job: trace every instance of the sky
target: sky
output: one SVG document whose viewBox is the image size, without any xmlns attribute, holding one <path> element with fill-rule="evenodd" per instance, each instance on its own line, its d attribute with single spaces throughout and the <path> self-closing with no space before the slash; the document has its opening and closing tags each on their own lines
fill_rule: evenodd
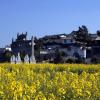
<svg viewBox="0 0 100 100">
<path fill-rule="evenodd" d="M 23 33 L 27 31 L 28 33 L 28 38 L 30 39 L 32 35 L 38 37 L 42 37 L 46 35 L 59 34 L 63 33 L 67 33 L 67 34 L 74 30 L 78 30 L 78 27 L 82 25 L 86 25 L 90 33 L 96 33 L 97 30 L 100 30 L 100 0 L 0 0 L 0 47 L 5 47 L 3 46 L 11 44 L 12 37 L 13 38 L 15 39 L 18 32 L 20 33 L 24 32 Z"/>
</svg>

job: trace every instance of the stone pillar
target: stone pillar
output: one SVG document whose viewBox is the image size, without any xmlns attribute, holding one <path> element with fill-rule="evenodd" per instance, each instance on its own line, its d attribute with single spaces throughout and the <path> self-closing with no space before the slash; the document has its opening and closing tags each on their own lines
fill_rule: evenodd
<svg viewBox="0 0 100 100">
<path fill-rule="evenodd" d="M 21 59 L 20 54 L 19 52 L 18 55 L 16 58 L 16 64 L 20 64 L 21 63 Z"/>
<path fill-rule="evenodd" d="M 32 50 L 30 59 L 30 63 L 36 63 L 35 57 L 34 54 L 34 44 L 35 46 L 34 39 L 34 38 L 33 35 L 31 40 Z"/>
<path fill-rule="evenodd" d="M 10 57 L 12 58 L 10 60 L 11 64 L 15 64 L 15 61 L 16 59 L 14 55 Z"/>
<path fill-rule="evenodd" d="M 28 53 L 24 58 L 24 63 L 29 63 L 29 58 Z"/>
</svg>

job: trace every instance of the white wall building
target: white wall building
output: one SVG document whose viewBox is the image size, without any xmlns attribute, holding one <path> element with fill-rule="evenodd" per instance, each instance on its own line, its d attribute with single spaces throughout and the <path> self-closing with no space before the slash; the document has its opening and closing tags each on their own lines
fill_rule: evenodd
<svg viewBox="0 0 100 100">
<path fill-rule="evenodd" d="M 77 57 L 78 56 L 82 58 L 86 58 L 86 48 L 85 48 L 78 46 L 69 46 L 71 47 L 63 48 L 58 49 L 60 50 L 58 51 L 63 52 L 69 57 Z"/>
</svg>

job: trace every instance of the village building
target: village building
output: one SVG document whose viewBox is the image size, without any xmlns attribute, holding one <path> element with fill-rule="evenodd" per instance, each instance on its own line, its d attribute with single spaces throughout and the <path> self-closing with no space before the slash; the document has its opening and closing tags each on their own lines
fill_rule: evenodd
<svg viewBox="0 0 100 100">
<path fill-rule="evenodd" d="M 44 42 L 46 43 L 43 44 L 43 47 L 40 51 L 40 53 L 42 57 L 42 58 L 46 58 L 50 60 L 53 59 L 54 59 L 56 51 L 56 49 L 57 49 L 64 54 L 63 57 L 68 59 L 69 58 L 74 58 L 72 59 L 76 58 L 80 58 L 78 57 L 85 58 L 86 58 L 86 48 L 83 47 L 85 46 L 83 46 L 79 43 L 77 43 L 73 37 L 69 34 L 70 35 L 63 34 L 59 34 L 61 35 L 55 35 L 55 37 L 58 37 L 56 38 L 55 39 L 53 35 L 47 38 L 49 38 L 49 42 L 48 40 Z"/>
<path fill-rule="evenodd" d="M 0 62 L 4 61 L 4 59 L 3 55 L 5 51 L 5 48 L 0 48 Z"/>
<path fill-rule="evenodd" d="M 92 52 L 91 50 L 92 56 L 96 56 L 100 57 L 100 36 L 97 36 L 94 41 L 91 47 L 92 47 Z"/>
<path fill-rule="evenodd" d="M 83 59 L 87 62 L 85 63 L 91 63 L 91 59 L 96 56 L 100 57 L 100 36 L 99 36 L 96 34 L 92 34 L 86 33 L 88 32 L 86 28 L 87 27 L 82 26 L 82 29 L 80 26 L 78 31 L 73 31 L 69 34 L 63 34 L 51 35 L 45 36 L 41 38 L 33 40 L 35 41 L 35 45 L 34 46 L 35 50 L 34 52 L 36 60 L 40 62 L 45 61 L 54 61 L 55 58 L 58 51 L 60 53 L 64 60 L 73 59 Z M 16 39 L 12 39 L 11 48 L 12 55 L 13 55 L 17 56 L 19 52 L 21 57 L 24 61 L 24 58 L 27 54 L 30 58 L 33 53 L 32 52 L 32 37 L 31 39 L 27 39 L 27 32 L 24 34 L 17 34 L 17 38 Z M 84 41 L 84 39 L 81 35 L 79 39 L 78 33 L 80 36 L 81 32 L 83 36 L 85 33 L 87 37 L 88 35 L 86 34 L 89 34 L 89 39 L 91 39 L 87 42 L 86 42 L 87 40 Z M 10 48 L 9 47 L 5 48 L 8 50 L 9 49 L 10 51 Z"/>
<path fill-rule="evenodd" d="M 5 46 L 5 48 L 0 48 L 0 62 L 9 62 L 9 57 L 6 56 L 10 56 L 11 52 L 11 47 L 9 46 Z"/>
<path fill-rule="evenodd" d="M 63 53 L 63 58 L 66 59 L 85 59 L 86 63 L 90 63 L 93 56 L 97 56 L 100 55 L 100 37 L 95 34 L 90 35 L 92 41 L 91 44 L 85 44 L 81 42 L 76 41 L 74 38 L 73 34 L 72 33 L 70 34 L 63 34 L 53 35 L 49 37 L 49 36 L 44 37 L 42 38 L 46 40 L 43 45 L 43 46 L 40 51 L 40 52 L 42 59 L 45 58 L 43 59 L 53 60 L 55 58 L 56 50 L 57 48 L 59 51 L 59 52 Z"/>
<path fill-rule="evenodd" d="M 31 39 L 27 39 L 27 31 L 25 34 L 21 33 L 23 34 L 19 34 L 18 32 L 17 37 L 14 41 L 14 39 L 12 39 L 11 47 L 12 55 L 11 60 L 13 63 L 13 59 L 16 58 L 21 58 L 20 61 L 21 59 L 20 63 L 21 61 L 24 62 L 28 59 L 29 59 L 29 62 L 32 63 L 36 63 L 34 53 L 34 45 L 35 45 L 34 41 L 34 37 L 32 35 Z M 14 56 L 16 57 L 13 57 Z M 16 64 L 16 61 L 15 62 Z"/>
<path fill-rule="evenodd" d="M 65 60 L 71 59 L 78 60 L 82 59 L 87 63 L 91 63 L 92 59 L 96 58 L 100 58 L 100 31 L 96 31 L 98 32 L 95 34 L 90 34 L 87 29 L 86 26 L 81 26 L 83 27 L 78 27 L 80 28 L 76 31 L 72 31 L 70 34 L 62 33 L 64 34 L 51 35 L 45 36 L 39 39 L 31 37 L 31 39 L 28 39 L 27 36 L 27 32 L 25 33 L 17 34 L 17 38 L 16 39 L 12 39 L 12 44 L 11 42 L 10 46 L 6 46 L 5 48 L 0 48 L 0 62 L 9 60 L 9 57 L 14 55 L 16 58 L 18 55 L 19 54 L 21 58 L 21 60 L 28 62 L 27 61 L 28 58 L 35 61 L 35 58 L 37 62 L 48 61 L 55 61 L 53 60 L 57 57 L 56 56 L 58 52 L 62 57 Z"/>
<path fill-rule="evenodd" d="M 20 34 L 18 32 L 17 37 L 18 38 L 14 40 L 13 38 L 12 40 L 11 47 L 12 53 L 13 55 L 17 55 L 19 53 L 24 55 L 29 54 L 27 55 L 31 56 L 31 48 L 32 50 L 31 46 L 32 48 L 31 39 L 29 41 L 27 38 L 27 33 L 23 34 L 24 33 Z"/>
</svg>

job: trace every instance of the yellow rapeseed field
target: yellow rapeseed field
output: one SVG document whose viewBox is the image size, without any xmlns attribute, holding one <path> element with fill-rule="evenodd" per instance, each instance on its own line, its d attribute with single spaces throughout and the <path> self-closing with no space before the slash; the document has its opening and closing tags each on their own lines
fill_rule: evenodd
<svg viewBox="0 0 100 100">
<path fill-rule="evenodd" d="M 100 64 L 98 65 L 94 65 L 76 64 L 8 64 L 4 63 L 6 64 L 0 64 L 0 100 L 100 100 Z"/>
</svg>

